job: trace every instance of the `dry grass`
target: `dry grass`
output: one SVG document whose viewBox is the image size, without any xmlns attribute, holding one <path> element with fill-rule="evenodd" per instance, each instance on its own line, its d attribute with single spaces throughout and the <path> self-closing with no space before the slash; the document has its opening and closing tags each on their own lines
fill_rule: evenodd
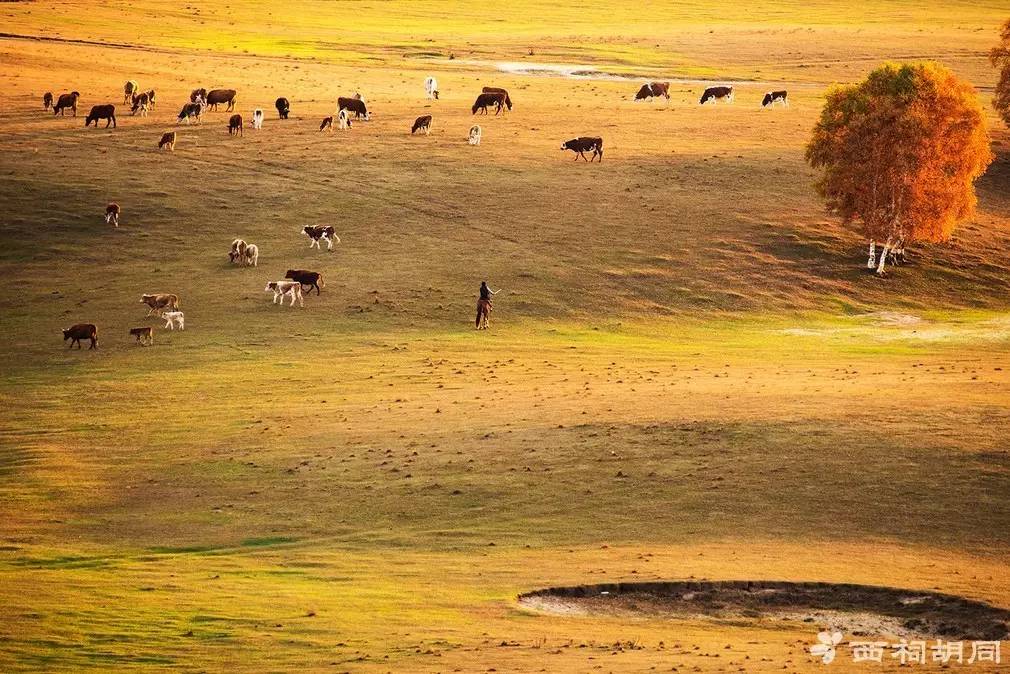
<svg viewBox="0 0 1010 674">
<path fill-rule="evenodd" d="M 981 3 L 897 3 L 856 14 L 837 3 L 795 5 L 782 0 L 754 6 L 753 16 L 725 18 L 705 3 L 663 5 L 661 28 L 624 9 L 607 15 L 557 5 L 536 24 L 508 17 L 497 30 L 451 5 L 408 6 L 390 22 L 390 5 L 355 4 L 353 23 L 337 26 L 345 3 L 296 3 L 270 17 L 209 2 L 168 13 L 154 31 L 149 3 L 95 5 L 4 4 L 11 33 L 118 42 L 140 48 L 18 40 L 0 40 L 0 192 L 5 214 L 0 267 L 10 283 L 0 302 L 5 328 L 0 389 L 0 606 L 0 670 L 208 669 L 365 671 L 688 670 L 811 671 L 812 625 L 542 616 L 519 609 L 516 593 L 547 585 L 657 578 L 782 578 L 934 588 L 1008 606 L 1007 330 L 1009 204 L 1003 158 L 980 183 L 981 213 L 946 246 L 914 251 L 915 263 L 880 281 L 861 271 L 862 242 L 823 215 L 801 155 L 826 82 L 856 77 L 884 57 L 934 56 L 983 85 L 982 53 L 1002 15 Z M 741 84 L 736 106 L 698 109 L 696 85 L 676 85 L 672 105 L 632 104 L 633 83 L 508 76 L 460 60 L 519 60 L 531 45 L 538 61 L 585 62 L 612 71 L 787 81 L 792 109 L 758 110 L 763 84 Z M 118 130 L 97 130 L 41 112 L 43 91 L 81 90 L 83 107 L 118 100 L 128 76 L 158 90 L 159 108 L 146 120 L 122 114 Z M 243 115 L 265 108 L 264 130 L 229 139 L 226 113 L 212 113 L 201 127 L 173 126 L 180 103 L 196 86 L 235 86 Z M 144 323 L 140 293 L 178 292 L 188 320 L 185 333 L 156 330 L 156 347 L 135 347 L 126 330 Z M 328 285 L 301 310 L 272 307 L 262 285 L 294 267 L 322 270 Z M 465 145 L 473 94 L 491 82 L 510 87 L 517 107 L 508 117 L 483 119 L 483 145 Z M 365 92 L 375 120 L 332 135 L 315 131 L 339 94 Z M 482 277 L 503 288 L 489 334 L 472 332 L 473 293 Z M 559 141 L 585 132 L 605 137 L 606 160 L 589 167 L 558 151 Z M 99 324 L 99 352 L 61 351 L 58 328 L 83 319 Z M 344 240 L 332 254 L 308 250 L 301 225 L 333 223 Z M 261 246 L 259 269 L 230 268 L 225 253 L 236 235 Z M 431 137 L 410 137 L 410 122 L 424 112 L 435 115 Z M 175 154 L 158 153 L 156 141 L 170 127 L 181 133 Z M 100 220 L 109 199 L 124 207 L 118 231 Z M 292 120 L 276 121 L 272 101 L 280 94 L 292 99 Z M 423 77 L 438 75 L 443 100 L 423 101 Z M 403 57 L 457 51 L 455 63 Z"/>
</svg>

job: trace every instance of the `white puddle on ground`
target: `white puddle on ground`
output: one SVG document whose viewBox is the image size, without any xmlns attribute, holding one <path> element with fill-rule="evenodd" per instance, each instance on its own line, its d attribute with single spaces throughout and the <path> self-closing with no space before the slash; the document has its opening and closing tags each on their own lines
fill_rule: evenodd
<svg viewBox="0 0 1010 674">
<path fill-rule="evenodd" d="M 968 342 L 992 342 L 1010 340 L 1010 316 L 966 323 L 947 322 L 927 319 L 915 315 L 897 312 L 881 311 L 854 317 L 856 324 L 851 326 L 813 327 L 798 327 L 781 329 L 779 333 L 793 336 L 812 337 L 860 336 L 881 341 L 914 341 L 937 342 L 953 341 Z"/>
</svg>

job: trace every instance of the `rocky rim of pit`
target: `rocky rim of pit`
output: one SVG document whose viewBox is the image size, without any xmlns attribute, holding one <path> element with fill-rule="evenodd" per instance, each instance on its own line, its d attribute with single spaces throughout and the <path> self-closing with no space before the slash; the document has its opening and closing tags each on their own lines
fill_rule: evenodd
<svg viewBox="0 0 1010 674">
<path fill-rule="evenodd" d="M 617 615 L 656 618 L 705 618 L 731 620 L 781 619 L 816 624 L 818 628 L 840 630 L 854 636 L 882 636 L 979 640 L 1001 640 L 1010 636 L 1010 611 L 963 597 L 935 592 L 853 584 L 743 580 L 739 581 L 685 581 L 620 583 L 548 588 L 518 595 L 521 606 L 550 613 L 573 615 Z"/>
</svg>

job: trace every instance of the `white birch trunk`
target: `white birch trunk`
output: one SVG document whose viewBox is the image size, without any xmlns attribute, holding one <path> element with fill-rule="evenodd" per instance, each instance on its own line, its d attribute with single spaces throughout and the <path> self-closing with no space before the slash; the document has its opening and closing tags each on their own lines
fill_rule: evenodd
<svg viewBox="0 0 1010 674">
<path fill-rule="evenodd" d="M 876 248 L 875 241 L 871 239 L 869 244 L 868 257 L 867 264 L 866 262 L 867 269 L 873 269 L 876 264 Z"/>
<path fill-rule="evenodd" d="M 883 275 L 889 249 L 891 248 L 891 241 L 890 237 L 885 244 L 882 250 L 878 266 L 876 272 L 879 275 Z"/>
</svg>

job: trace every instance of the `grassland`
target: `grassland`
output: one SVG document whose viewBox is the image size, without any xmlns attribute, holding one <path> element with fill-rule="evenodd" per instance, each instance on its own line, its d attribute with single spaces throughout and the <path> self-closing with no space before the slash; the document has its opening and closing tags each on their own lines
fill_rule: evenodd
<svg viewBox="0 0 1010 674">
<path fill-rule="evenodd" d="M 855 582 L 942 590 L 1010 607 L 1007 555 L 1010 533 L 1008 433 L 1010 236 L 1006 131 L 992 120 L 998 160 L 979 184 L 980 212 L 948 245 L 914 249 L 914 263 L 881 280 L 860 270 L 863 242 L 822 213 L 801 153 L 826 85 L 855 78 L 881 59 L 937 58 L 978 84 L 986 101 L 992 76 L 983 59 L 1003 13 L 998 3 L 757 3 L 729 15 L 714 2 L 658 3 L 646 13 L 626 6 L 519 3 L 506 12 L 446 3 L 298 2 L 282 7 L 208 2 L 166 10 L 162 3 L 15 3 L 0 6 L 6 33 L 48 39 L 0 39 L 0 152 L 4 342 L 0 350 L 0 671 L 707 671 L 815 671 L 812 624 L 540 615 L 518 608 L 515 594 L 545 585 L 659 578 L 761 578 Z M 738 80 L 737 105 L 699 109 L 696 84 L 676 84 L 672 104 L 633 104 L 634 82 L 503 75 L 484 62 L 523 60 L 586 64 L 607 72 Z M 42 112 L 41 93 L 79 89 L 83 106 L 117 100 L 127 77 L 158 90 L 159 106 L 147 119 L 121 114 L 119 129 L 98 131 Z M 234 86 L 244 115 L 267 109 L 265 129 L 230 139 L 223 112 L 194 127 L 173 126 L 180 102 L 197 86 Z M 126 329 L 145 324 L 139 294 L 178 292 L 188 320 L 185 333 L 158 332 L 152 349 L 132 345 Z M 262 285 L 294 267 L 322 270 L 328 285 L 302 309 L 271 306 Z M 511 88 L 517 107 L 508 117 L 482 119 L 484 143 L 466 146 L 473 92 L 491 82 Z M 364 91 L 375 118 L 339 135 L 315 131 L 339 94 Z M 560 140 L 591 131 L 607 140 L 603 164 L 576 164 L 557 150 Z M 487 334 L 471 330 L 474 291 L 481 278 L 503 288 Z M 58 329 L 79 320 L 98 323 L 102 348 L 78 353 L 61 348 Z M 343 240 L 331 254 L 308 250 L 301 225 L 334 223 Z M 230 268 L 225 252 L 236 235 L 261 246 L 258 269 Z M 757 109 L 766 82 L 784 83 L 794 100 L 789 111 Z M 431 137 L 409 137 L 410 121 L 423 112 L 436 117 Z M 101 215 L 109 199 L 124 206 L 119 230 L 103 225 Z M 181 134 L 175 154 L 158 153 L 156 141 L 170 127 Z M 273 120 L 272 101 L 280 94 L 292 99 L 292 120 Z M 428 73 L 439 77 L 442 100 L 425 102 L 421 82 Z"/>
</svg>

